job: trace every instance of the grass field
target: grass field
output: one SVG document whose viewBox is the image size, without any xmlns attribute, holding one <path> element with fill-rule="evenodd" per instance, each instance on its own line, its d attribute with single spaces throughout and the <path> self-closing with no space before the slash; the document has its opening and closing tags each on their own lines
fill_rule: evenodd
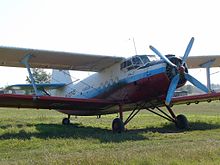
<svg viewBox="0 0 220 165">
<path fill-rule="evenodd" d="M 113 134 L 111 131 L 111 122 L 117 115 L 109 115 L 103 116 L 100 120 L 95 117 L 72 117 L 72 124 L 68 126 L 61 125 L 61 121 L 64 115 L 55 111 L 43 110 L 30 110 L 0 109 L 0 164 L 78 164 L 158 164 L 162 165 L 191 164 L 202 164 L 206 165 L 213 164 L 220 165 L 220 101 L 209 103 L 202 103 L 197 105 L 185 106 L 178 106 L 174 107 L 176 114 L 182 113 L 185 114 L 190 122 L 190 130 L 186 131 L 178 131 L 173 124 L 148 112 L 144 111 L 134 118 L 127 126 L 127 132 L 120 134 Z"/>
</svg>

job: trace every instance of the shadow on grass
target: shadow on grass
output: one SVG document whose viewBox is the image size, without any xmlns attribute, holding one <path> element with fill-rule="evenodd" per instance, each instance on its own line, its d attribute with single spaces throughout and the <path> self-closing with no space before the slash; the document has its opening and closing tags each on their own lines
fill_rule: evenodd
<svg viewBox="0 0 220 165">
<path fill-rule="evenodd" d="M 0 139 L 18 139 L 27 140 L 32 138 L 33 137 L 43 139 L 69 138 L 76 139 L 99 139 L 101 143 L 102 142 L 106 143 L 107 142 L 118 142 L 129 141 L 148 140 L 149 138 L 143 135 L 143 134 L 147 132 L 168 133 L 177 133 L 185 131 L 186 130 L 177 130 L 174 124 L 173 123 L 169 123 L 169 124 L 162 125 L 161 127 L 147 127 L 143 129 L 134 129 L 128 130 L 124 133 L 118 134 L 113 134 L 111 130 L 108 129 L 95 127 L 85 126 L 78 124 L 72 124 L 67 126 L 56 124 L 35 124 L 37 125 L 28 124 L 23 126 L 19 125 L 17 125 L 17 127 L 22 129 L 17 133 L 6 133 L 2 135 L 0 135 Z M 190 129 L 186 131 L 204 130 L 220 129 L 220 124 L 211 124 L 203 122 L 197 121 L 199 122 L 191 122 L 190 125 Z M 35 127 L 37 131 L 35 132 L 27 132 L 25 131 L 25 127 Z M 8 125 L 4 125 L 6 126 L 1 126 L 2 129 L 6 129 L 14 126 Z"/>
<path fill-rule="evenodd" d="M 18 139 L 27 140 L 32 138 L 32 137 L 44 139 L 66 138 L 79 139 L 99 139 L 101 143 L 102 142 L 118 142 L 129 141 L 140 140 L 144 140 L 149 139 L 143 136 L 143 135 L 130 132 L 130 133 L 113 134 L 111 130 L 103 128 L 87 126 L 85 126 L 78 124 L 63 125 L 57 124 L 37 124 L 33 126 L 35 127 L 37 131 L 35 132 L 26 132 L 25 128 L 20 127 L 20 124 L 18 128 L 23 128 L 17 133 L 6 133 L 2 135 L 0 135 L 0 139 Z M 10 126 L 9 125 L 5 126 L 1 126 L 1 127 L 6 129 L 14 126 Z M 27 124 L 26 127 L 33 127 L 32 125 L 28 126 Z"/>
<path fill-rule="evenodd" d="M 192 131 L 196 131 L 198 130 L 203 131 L 207 130 L 220 129 L 220 124 L 216 123 L 207 123 L 199 121 L 195 122 L 190 122 L 189 125 L 189 129 L 186 130 L 182 129 L 177 129 L 174 123 L 171 123 L 165 124 L 160 127 L 147 127 L 144 129 L 139 129 L 129 130 L 133 132 L 137 132 L 137 133 L 141 131 L 144 132 L 150 132 L 167 133 L 175 133 L 184 132 L 188 131 L 188 132 Z"/>
<path fill-rule="evenodd" d="M 26 126 L 31 127 L 35 125 L 33 124 L 25 124 L 27 125 L 19 124 L 15 125 L 9 124 L 5 125 L 1 125 L 0 128 L 2 129 L 6 129 L 15 127 L 19 128 L 28 127 Z"/>
</svg>

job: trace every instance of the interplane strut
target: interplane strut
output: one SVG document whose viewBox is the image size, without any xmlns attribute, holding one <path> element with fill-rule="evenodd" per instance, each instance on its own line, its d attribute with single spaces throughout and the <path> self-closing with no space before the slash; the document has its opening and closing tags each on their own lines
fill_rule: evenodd
<svg viewBox="0 0 220 165">
<path fill-rule="evenodd" d="M 30 68 L 29 61 L 32 56 L 33 55 L 29 54 L 25 56 L 21 62 L 23 64 L 26 66 L 29 76 L 31 80 L 31 83 L 32 85 L 36 96 L 39 96 L 40 94 L 37 89 L 34 78 L 33 79 L 33 75 Z"/>
</svg>

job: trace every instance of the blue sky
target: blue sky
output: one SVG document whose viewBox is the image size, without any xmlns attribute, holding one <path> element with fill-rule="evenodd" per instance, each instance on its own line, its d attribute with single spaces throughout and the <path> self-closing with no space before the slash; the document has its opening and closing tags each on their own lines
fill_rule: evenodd
<svg viewBox="0 0 220 165">
<path fill-rule="evenodd" d="M 191 37 L 195 36 L 195 42 L 192 51 L 190 55 L 213 55 L 220 54 L 220 34 L 219 30 L 220 28 L 219 17 L 220 13 L 218 0 L 186 0 L 182 1 L 172 0 L 109 0 L 111 1 L 103 0 L 82 0 L 78 1 L 72 0 L 64 0 L 60 1 L 54 0 L 0 0 L 0 45 L 53 50 L 75 52 L 112 55 L 128 57 L 134 55 L 133 43 L 128 39 L 134 36 L 136 43 L 138 54 L 153 54 L 147 46 L 153 45 L 164 54 L 173 53 L 182 56 Z M 15 68 L 4 68 L 0 67 L 0 77 L 4 77 L 1 81 L 0 86 L 16 83 L 23 83 L 27 74 L 26 70 Z M 216 74 L 212 76 L 213 82 L 217 82 L 220 74 Z M 192 71 L 195 74 L 203 73 L 203 70 Z M 204 76 L 199 76 L 201 81 L 205 82 Z"/>
</svg>

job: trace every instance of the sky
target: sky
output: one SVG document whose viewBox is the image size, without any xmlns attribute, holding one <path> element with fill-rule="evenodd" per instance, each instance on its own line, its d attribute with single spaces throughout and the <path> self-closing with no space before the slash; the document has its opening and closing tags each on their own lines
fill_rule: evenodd
<svg viewBox="0 0 220 165">
<path fill-rule="evenodd" d="M 220 55 L 220 26 L 219 17 L 220 13 L 218 0 L 91 0 L 58 0 L 0 0 L 0 46 L 6 46 L 30 48 L 85 53 L 110 55 L 126 57 L 135 55 L 135 50 L 131 38 L 134 38 L 137 51 L 138 54 L 153 54 L 148 45 L 152 45 L 165 54 L 175 54 L 182 57 L 186 47 L 191 37 L 195 37 L 195 41 L 190 56 L 203 55 Z M 7 85 L 20 83 L 24 83 L 28 72 L 24 69 L 16 68 L 0 67 L 0 87 Z M 205 73 L 203 69 L 189 71 L 194 75 L 198 76 L 199 80 L 206 84 Z M 220 73 L 210 76 L 213 83 L 220 83 L 219 79 Z M 220 71 L 219 68 L 211 71 L 212 72 Z M 77 77 L 76 73 L 73 77 Z"/>
</svg>

